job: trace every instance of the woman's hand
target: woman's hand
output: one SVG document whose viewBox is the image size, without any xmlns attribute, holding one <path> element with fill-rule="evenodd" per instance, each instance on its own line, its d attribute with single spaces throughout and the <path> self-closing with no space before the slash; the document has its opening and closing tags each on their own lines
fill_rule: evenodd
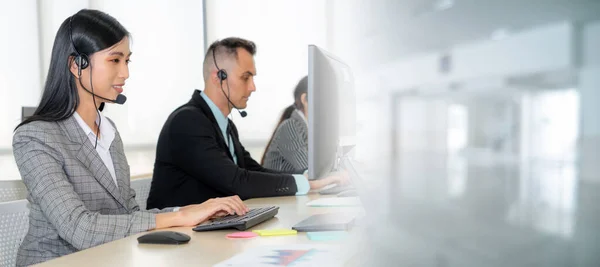
<svg viewBox="0 0 600 267">
<path fill-rule="evenodd" d="M 200 204 L 184 206 L 178 212 L 179 221 L 178 226 L 194 226 L 214 217 L 221 217 L 227 215 L 231 215 L 235 214 L 240 215 L 244 215 L 249 211 L 248 207 L 244 204 L 240 198 L 236 195 L 231 197 L 217 198 L 210 199 Z"/>
</svg>

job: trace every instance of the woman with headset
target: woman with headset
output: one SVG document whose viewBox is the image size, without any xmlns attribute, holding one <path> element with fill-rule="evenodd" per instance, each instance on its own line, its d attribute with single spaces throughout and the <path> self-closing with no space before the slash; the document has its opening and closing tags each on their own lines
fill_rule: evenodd
<svg viewBox="0 0 600 267">
<path fill-rule="evenodd" d="M 307 92 L 308 86 L 308 77 L 304 76 L 298 83 L 294 91 L 294 103 L 285 109 L 265 150 L 261 163 L 266 168 L 272 169 L 284 172 L 296 172 L 308 169 L 308 128 L 307 124 L 308 110 Z"/>
<path fill-rule="evenodd" d="M 50 66 L 41 100 L 35 113 L 16 127 L 13 140 L 13 152 L 23 181 L 27 187 L 30 206 L 29 229 L 18 251 L 17 266 L 35 264 L 144 231 L 179 226 L 194 226 L 212 217 L 230 214 L 244 214 L 249 210 L 237 196 L 209 200 L 201 204 L 158 210 L 141 210 L 136 202 L 134 190 L 130 188 L 130 173 L 121 138 L 115 124 L 100 113 L 105 102 L 123 104 L 126 99 L 121 93 L 129 75 L 128 64 L 131 53 L 129 47 L 129 33 L 116 19 L 100 11 L 92 10 L 81 10 L 64 21 L 57 32 L 52 52 Z"/>
</svg>

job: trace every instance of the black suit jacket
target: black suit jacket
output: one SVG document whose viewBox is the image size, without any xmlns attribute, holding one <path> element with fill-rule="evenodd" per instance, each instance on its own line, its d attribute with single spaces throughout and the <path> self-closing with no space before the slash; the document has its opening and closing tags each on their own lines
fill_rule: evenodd
<svg viewBox="0 0 600 267">
<path fill-rule="evenodd" d="M 237 166 L 234 162 L 229 152 L 226 141 L 210 108 L 200 94 L 200 90 L 195 90 L 190 101 L 186 104 L 178 108 L 170 115 L 162 129 L 158 140 L 153 177 L 147 205 L 147 209 L 166 207 L 182 206 L 201 203 L 211 198 L 238 195 L 241 199 L 278 196 L 293 195 L 298 191 L 293 175 L 280 173 L 264 168 L 254 160 L 239 141 L 239 135 L 233 122 L 229 120 L 233 134 L 233 142 L 237 159 Z"/>
</svg>

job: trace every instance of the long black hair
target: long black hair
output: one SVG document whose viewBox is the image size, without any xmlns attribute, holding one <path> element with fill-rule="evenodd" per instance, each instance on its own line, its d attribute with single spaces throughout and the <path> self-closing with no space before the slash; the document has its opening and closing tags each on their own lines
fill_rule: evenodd
<svg viewBox="0 0 600 267">
<path fill-rule="evenodd" d="M 110 47 L 118 43 L 124 38 L 129 36 L 129 32 L 113 17 L 103 12 L 97 10 L 83 9 L 65 20 L 58 29 L 53 46 L 48 73 L 40 103 L 33 115 L 27 118 L 15 128 L 34 121 L 61 121 L 71 117 L 78 107 L 80 102 L 75 77 L 70 70 L 71 63 L 78 53 L 87 55 L 89 59 L 92 54 Z"/>
<path fill-rule="evenodd" d="M 308 87 L 308 77 L 304 76 L 298 83 L 294 91 L 294 103 L 286 108 L 283 112 L 275 128 L 274 132 L 273 132 L 267 145 L 265 151 L 261 160 L 261 165 L 265 164 L 264 163 L 265 157 L 268 150 L 273 140 L 275 133 L 281 124 L 286 120 L 290 118 L 293 112 L 297 109 L 303 112 L 305 111 L 302 102 L 301 98 L 302 94 L 307 93 Z"/>
</svg>

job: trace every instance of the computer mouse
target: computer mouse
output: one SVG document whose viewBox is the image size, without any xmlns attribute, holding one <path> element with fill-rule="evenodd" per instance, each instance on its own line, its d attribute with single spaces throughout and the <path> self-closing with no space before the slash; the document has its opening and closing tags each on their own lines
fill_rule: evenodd
<svg viewBox="0 0 600 267">
<path fill-rule="evenodd" d="M 358 192 L 355 190 L 348 190 L 341 192 L 336 195 L 338 197 L 354 197 L 358 196 Z"/>
<path fill-rule="evenodd" d="M 189 242 L 191 238 L 186 234 L 181 233 L 172 231 L 159 231 L 157 232 L 152 232 L 138 237 L 138 242 L 141 244 L 184 244 Z"/>
</svg>

